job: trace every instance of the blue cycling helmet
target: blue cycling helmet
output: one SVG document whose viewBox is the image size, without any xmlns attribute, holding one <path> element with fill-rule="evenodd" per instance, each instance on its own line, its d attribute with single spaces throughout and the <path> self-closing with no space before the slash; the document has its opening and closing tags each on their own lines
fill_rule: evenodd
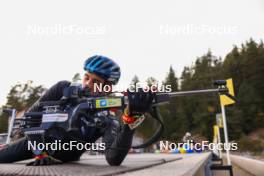
<svg viewBox="0 0 264 176">
<path fill-rule="evenodd" d="M 120 68 L 114 61 L 107 57 L 99 55 L 95 55 L 87 59 L 84 64 L 84 69 L 85 71 L 89 71 L 90 73 L 94 73 L 106 80 L 108 82 L 112 83 L 113 85 L 117 84 L 121 74 L 120 72 Z"/>
</svg>

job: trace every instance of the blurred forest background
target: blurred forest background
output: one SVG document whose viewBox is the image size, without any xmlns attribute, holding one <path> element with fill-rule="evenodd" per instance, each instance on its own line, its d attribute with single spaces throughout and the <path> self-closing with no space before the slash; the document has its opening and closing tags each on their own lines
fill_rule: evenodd
<svg viewBox="0 0 264 176">
<path fill-rule="evenodd" d="M 212 88 L 212 80 L 233 78 L 235 90 L 235 95 L 238 100 L 237 103 L 226 108 L 229 137 L 231 141 L 238 142 L 240 151 L 244 151 L 263 152 L 264 146 L 264 46 L 263 41 L 257 42 L 252 39 L 238 46 L 234 46 L 232 50 L 227 54 L 225 58 L 216 58 L 210 50 L 202 56 L 198 57 L 192 65 L 185 67 L 180 77 L 177 77 L 173 68 L 169 68 L 167 76 L 162 83 L 166 85 L 172 85 L 172 91 L 194 90 Z M 162 115 L 166 128 L 163 135 L 163 139 L 175 141 L 180 140 L 186 132 L 190 132 L 198 138 L 212 140 L 213 136 L 213 127 L 215 120 L 216 113 L 220 113 L 220 106 L 219 97 L 214 94 L 189 96 L 176 98 L 169 103 L 160 107 L 160 111 Z M 32 81 L 26 83 L 14 85 L 7 96 L 7 102 L 3 107 L 11 107 L 15 108 L 19 111 L 23 111 L 30 107 L 41 95 L 47 89 L 42 86 L 33 86 Z M 155 130 L 156 124 L 150 119 L 146 119 L 137 132 L 139 136 L 146 138 Z M 0 133 L 6 132 L 7 128 L 7 118 L 0 117 Z M 146 81 L 150 84 L 158 80 L 150 76 Z M 134 84 L 140 81 L 136 75 L 130 83 Z M 73 81 L 79 80 L 81 75 L 77 74 L 73 76 Z"/>
</svg>

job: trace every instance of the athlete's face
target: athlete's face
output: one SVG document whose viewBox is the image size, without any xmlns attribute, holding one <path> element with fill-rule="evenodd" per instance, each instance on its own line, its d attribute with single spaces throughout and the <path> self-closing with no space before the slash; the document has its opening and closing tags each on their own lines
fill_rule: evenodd
<svg viewBox="0 0 264 176">
<path fill-rule="evenodd" d="M 95 74 L 94 73 L 86 72 L 83 78 L 83 80 L 82 84 L 84 88 L 88 88 L 91 92 L 92 93 L 101 93 L 97 88 L 96 90 L 96 85 L 97 87 L 104 86 L 106 83 L 106 81 L 102 78 Z"/>
</svg>

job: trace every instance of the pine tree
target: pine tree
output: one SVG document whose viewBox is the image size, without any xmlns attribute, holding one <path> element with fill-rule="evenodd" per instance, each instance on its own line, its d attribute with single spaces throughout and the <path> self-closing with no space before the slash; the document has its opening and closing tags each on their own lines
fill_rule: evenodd
<svg viewBox="0 0 264 176">
<path fill-rule="evenodd" d="M 73 82 L 75 83 L 81 80 L 81 78 L 80 73 L 77 73 L 73 76 L 72 81 Z"/>
<path fill-rule="evenodd" d="M 22 84 L 18 83 L 12 87 L 7 96 L 7 101 L 6 105 L 3 106 L 3 108 L 13 108 L 17 110 L 17 112 L 24 111 L 26 111 L 29 107 L 33 105 L 35 101 L 37 101 L 46 89 L 42 86 L 41 85 L 37 86 L 33 86 L 33 82 L 31 81 L 26 82 L 28 83 Z M 6 114 L 2 114 L 4 115 L 0 116 L 0 132 L 6 132 L 7 128 L 8 119 Z"/>
<path fill-rule="evenodd" d="M 164 134 L 164 138 L 168 139 L 173 140 L 181 138 L 182 133 L 180 130 L 181 123 L 179 118 L 178 117 L 178 111 L 179 103 L 177 99 L 171 99 L 171 100 L 169 103 L 169 104 L 164 105 L 159 108 L 164 121 L 165 129 Z M 170 65 L 169 71 L 165 80 L 163 83 L 166 87 L 166 85 L 170 85 L 171 87 L 171 91 L 174 92 L 179 90 L 178 87 L 178 79 L 176 76 L 174 69 Z"/>
</svg>

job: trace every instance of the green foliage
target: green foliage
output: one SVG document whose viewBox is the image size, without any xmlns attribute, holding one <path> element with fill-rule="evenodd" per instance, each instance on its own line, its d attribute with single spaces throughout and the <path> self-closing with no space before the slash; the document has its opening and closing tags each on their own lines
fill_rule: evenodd
<svg viewBox="0 0 264 176">
<path fill-rule="evenodd" d="M 238 100 L 236 104 L 227 107 L 226 110 L 229 135 L 231 140 L 237 140 L 241 138 L 241 145 L 242 149 L 248 148 L 244 135 L 248 134 L 259 128 L 264 128 L 264 49 L 263 42 L 258 43 L 251 39 L 240 47 L 236 46 L 226 55 L 226 57 L 223 62 L 221 58 L 213 56 L 210 49 L 204 56 L 198 57 L 192 66 L 185 67 L 181 75 L 180 79 L 176 77 L 175 72 L 172 67 L 169 68 L 169 72 L 163 84 L 170 84 L 172 87 L 172 91 L 180 91 L 213 88 L 212 81 L 219 79 L 224 79 L 233 78 L 235 90 L 235 95 Z M 209 140 L 211 140 L 213 135 L 213 130 L 212 128 L 215 123 L 215 117 L 216 113 L 220 113 L 219 97 L 215 94 L 206 94 L 200 95 L 179 97 L 174 99 L 168 104 L 160 107 L 160 111 L 163 117 L 166 128 L 163 138 L 170 140 L 180 140 L 183 135 L 188 131 L 205 137 Z M 262 143 L 261 146 L 256 146 L 254 150 L 257 151 L 262 147 Z M 252 141 L 248 144 L 248 145 L 252 145 Z M 254 143 L 259 141 L 253 141 Z"/>
<path fill-rule="evenodd" d="M 25 84 L 21 84 L 19 83 L 12 87 L 10 91 L 7 96 L 7 101 L 6 106 L 13 108 L 15 108 L 18 112 L 24 110 L 25 110 L 31 106 L 41 95 L 45 90 L 46 89 L 42 87 L 44 86 L 33 86 L 32 83 L 34 82 L 30 81 L 29 81 Z"/>
<path fill-rule="evenodd" d="M 223 65 L 224 74 L 226 78 L 232 77 L 234 81 L 235 91 L 238 102 L 232 108 L 229 112 L 232 113 L 231 125 L 231 128 L 236 129 L 236 128 L 240 129 L 241 133 L 248 134 L 254 130 L 264 127 L 264 84 L 263 80 L 264 74 L 264 50 L 262 40 L 258 45 L 252 38 L 249 41 L 241 45 L 241 49 L 235 46 L 231 52 L 227 56 Z M 239 122 L 234 126 L 232 126 L 233 121 L 238 121 L 239 118 Z M 233 137 L 238 139 L 238 135 Z"/>
<path fill-rule="evenodd" d="M 72 81 L 73 82 L 77 82 L 81 80 L 81 78 L 80 73 L 77 73 L 73 76 Z"/>
<path fill-rule="evenodd" d="M 35 101 L 37 101 L 42 94 L 45 90 L 46 89 L 42 86 L 41 85 L 37 86 L 33 86 L 33 82 L 31 81 L 26 82 L 28 83 L 22 84 L 18 83 L 12 87 L 7 96 L 7 103 L 3 107 L 15 108 L 17 111 L 18 112 L 26 110 L 31 106 L 33 105 Z M 0 133 L 2 132 L 6 132 L 7 128 L 8 119 L 6 115 L 4 113 L 1 117 L 0 115 Z"/>
<path fill-rule="evenodd" d="M 181 126 L 181 123 L 177 109 L 179 102 L 177 99 L 172 99 L 169 104 L 164 105 L 161 107 L 160 108 L 160 112 L 163 118 L 164 124 L 166 127 L 163 135 L 165 139 L 176 139 L 180 138 L 181 132 L 181 130 L 179 130 Z M 172 91 L 178 91 L 179 89 L 178 82 L 178 78 L 177 78 L 174 70 L 171 66 L 163 84 L 166 85 L 170 85 Z"/>
<path fill-rule="evenodd" d="M 133 85 L 134 85 L 139 82 L 139 79 L 137 75 L 135 75 L 132 80 L 131 83 Z"/>
<path fill-rule="evenodd" d="M 231 139 L 239 139 L 244 134 L 248 134 L 258 128 L 264 128 L 264 82 L 262 81 L 264 76 L 264 53 L 263 42 L 257 43 L 251 39 L 243 45 L 242 43 L 241 48 L 235 46 L 227 55 L 224 62 L 219 58 L 214 57 L 210 51 L 202 57 L 198 57 L 194 64 L 190 67 L 185 67 L 181 75 L 180 90 L 191 90 L 209 88 L 212 86 L 212 80 L 221 79 L 233 78 L 234 82 L 236 96 L 238 101 L 235 105 L 227 107 L 227 120 L 229 133 Z M 190 131 L 201 134 L 209 139 L 212 139 L 212 126 L 215 122 L 215 114 L 220 112 L 218 95 L 206 95 L 192 96 L 179 98 L 180 105 L 185 105 L 177 108 L 181 117 L 186 119 L 180 121 L 184 124 L 181 126 Z"/>
<path fill-rule="evenodd" d="M 264 145 L 264 141 L 260 139 L 252 139 L 245 135 L 243 135 L 238 141 L 238 148 L 240 152 L 249 151 L 253 152 L 255 154 L 259 154 L 263 152 Z"/>
</svg>

